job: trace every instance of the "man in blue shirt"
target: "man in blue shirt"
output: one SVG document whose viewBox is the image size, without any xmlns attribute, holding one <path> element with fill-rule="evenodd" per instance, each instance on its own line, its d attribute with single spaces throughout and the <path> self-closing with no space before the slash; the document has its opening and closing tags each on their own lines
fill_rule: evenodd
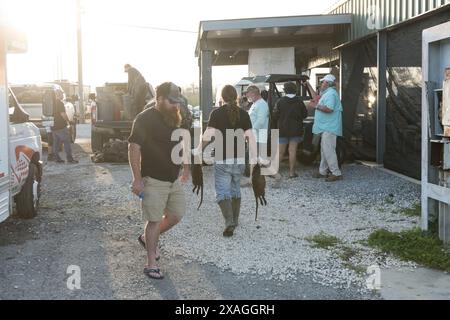
<svg viewBox="0 0 450 320">
<path fill-rule="evenodd" d="M 313 95 L 313 99 L 309 104 L 309 108 L 316 108 L 313 130 L 313 134 L 317 135 L 321 135 L 321 162 L 319 172 L 313 176 L 317 178 L 326 178 L 328 182 L 335 182 L 343 179 L 339 166 L 336 151 L 337 137 L 343 136 L 342 119 L 343 108 L 336 88 L 336 78 L 330 74 L 321 79 L 321 95 L 318 97 L 308 82 L 307 84 Z M 331 175 L 328 174 L 331 170 Z"/>
<path fill-rule="evenodd" d="M 253 85 L 248 87 L 247 92 L 247 98 L 253 103 L 249 111 L 249 115 L 251 120 L 253 129 L 258 145 L 258 153 L 260 157 L 264 157 L 267 153 L 268 132 L 269 126 L 269 107 L 266 101 L 262 98 L 260 89 L 256 86 Z"/>
</svg>

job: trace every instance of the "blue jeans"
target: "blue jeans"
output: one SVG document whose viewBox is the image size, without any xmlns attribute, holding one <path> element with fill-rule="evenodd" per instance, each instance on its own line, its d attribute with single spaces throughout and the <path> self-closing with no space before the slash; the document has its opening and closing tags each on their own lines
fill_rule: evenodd
<svg viewBox="0 0 450 320">
<path fill-rule="evenodd" d="M 279 144 L 284 145 L 290 144 L 291 142 L 294 143 L 299 143 L 303 142 L 303 137 L 299 136 L 294 136 L 296 137 L 289 137 L 291 138 L 285 137 L 280 137 L 279 140 Z"/>
<path fill-rule="evenodd" d="M 59 148 L 62 142 L 64 146 L 67 161 L 72 161 L 73 159 L 71 145 L 71 139 L 70 134 L 68 128 L 64 128 L 59 130 L 54 130 L 52 131 L 53 139 L 53 152 L 56 160 L 60 162 L 61 159 L 59 155 Z"/>
<path fill-rule="evenodd" d="M 216 163 L 214 167 L 215 173 L 215 180 L 216 200 L 218 203 L 224 200 L 228 200 L 241 198 L 241 193 L 240 186 L 241 178 L 245 170 L 245 164 L 218 164 Z"/>
</svg>

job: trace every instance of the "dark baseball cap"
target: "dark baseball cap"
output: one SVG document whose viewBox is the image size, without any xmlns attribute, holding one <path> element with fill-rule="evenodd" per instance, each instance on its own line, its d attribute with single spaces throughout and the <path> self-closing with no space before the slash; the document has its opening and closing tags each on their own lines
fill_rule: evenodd
<svg viewBox="0 0 450 320">
<path fill-rule="evenodd" d="M 178 86 L 171 82 L 166 82 L 158 86 L 156 91 L 157 97 L 162 97 L 166 98 L 172 103 L 181 103 L 183 102 L 181 93 Z"/>
</svg>

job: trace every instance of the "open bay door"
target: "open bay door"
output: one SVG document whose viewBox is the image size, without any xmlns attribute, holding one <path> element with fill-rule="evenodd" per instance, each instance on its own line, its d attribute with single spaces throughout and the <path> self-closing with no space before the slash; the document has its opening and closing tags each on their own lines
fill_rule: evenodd
<svg viewBox="0 0 450 320">
<path fill-rule="evenodd" d="M 4 18 L 2 14 L 3 10 L 1 10 L 0 13 L 0 222 L 1 222 L 7 219 L 10 213 L 11 207 L 11 176 L 9 158 L 9 109 L 8 86 L 6 70 L 6 58 L 8 53 L 17 53 L 26 51 L 26 39 L 24 35 L 7 27 L 4 22 Z"/>
</svg>

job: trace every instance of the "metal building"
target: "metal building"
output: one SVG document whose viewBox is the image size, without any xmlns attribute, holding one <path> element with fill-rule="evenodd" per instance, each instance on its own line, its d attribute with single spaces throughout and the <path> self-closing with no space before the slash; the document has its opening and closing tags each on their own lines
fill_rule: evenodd
<svg viewBox="0 0 450 320">
<path fill-rule="evenodd" d="M 204 113 L 204 119 L 208 119 L 213 104 L 212 91 L 212 67 L 219 65 L 254 65 L 251 59 L 262 55 L 253 54 L 255 50 L 266 49 L 267 55 L 274 55 L 270 49 L 277 48 L 289 49 L 296 74 L 320 67 L 331 67 L 340 80 L 340 92 L 344 107 L 344 135 L 353 158 L 374 161 L 391 170 L 419 179 L 421 174 L 421 136 L 422 30 L 450 21 L 450 0 L 346 0 L 338 3 L 325 15 L 209 21 L 200 22 L 196 54 L 199 60 L 200 76 L 201 107 Z M 266 60 L 277 62 L 276 57 L 271 56 Z"/>
</svg>

